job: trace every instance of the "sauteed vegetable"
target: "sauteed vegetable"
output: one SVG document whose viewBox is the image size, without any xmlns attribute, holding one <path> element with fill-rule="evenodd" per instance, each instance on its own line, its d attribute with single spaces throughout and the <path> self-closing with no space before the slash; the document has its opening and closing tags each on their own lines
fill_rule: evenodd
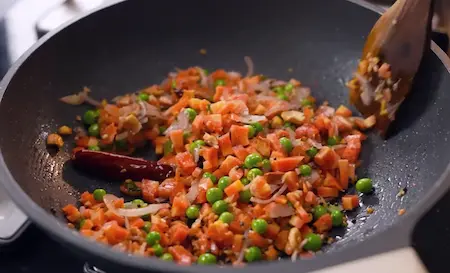
<svg viewBox="0 0 450 273">
<path fill-rule="evenodd" d="M 332 241 L 327 236 L 331 229 L 346 226 L 345 211 L 354 210 L 359 204 L 359 196 L 344 194 L 354 182 L 358 192 L 369 194 L 372 190 L 372 181 L 368 178 L 357 180 L 355 172 L 362 143 L 367 137 L 362 131 L 374 126 L 375 118 L 354 117 L 349 109 L 342 105 L 334 109 L 326 102 L 318 106 L 309 89 L 293 78 L 286 82 L 254 74 L 252 62 L 248 57 L 249 71 L 245 76 L 233 71 L 216 70 L 211 73 L 199 67 L 193 67 L 172 73 L 161 84 L 151 86 L 137 93 L 123 95 L 108 102 L 97 102 L 88 96 L 88 89 L 74 96 L 64 97 L 63 101 L 73 104 L 88 102 L 95 105 L 95 109 L 87 111 L 82 117 L 86 129 L 76 128 L 76 145 L 73 160 L 82 169 L 90 168 L 124 181 L 120 187 L 122 194 L 136 198 L 128 202 L 101 189 L 83 193 L 80 198 L 81 206 L 70 204 L 63 208 L 71 227 L 79 229 L 80 233 L 94 240 L 137 255 L 154 256 L 181 264 L 243 264 L 289 256 L 294 260 L 299 257 L 309 257 Z M 161 159 L 147 173 L 138 171 L 152 162 L 124 157 L 115 154 L 130 154 L 150 141 Z"/>
</svg>

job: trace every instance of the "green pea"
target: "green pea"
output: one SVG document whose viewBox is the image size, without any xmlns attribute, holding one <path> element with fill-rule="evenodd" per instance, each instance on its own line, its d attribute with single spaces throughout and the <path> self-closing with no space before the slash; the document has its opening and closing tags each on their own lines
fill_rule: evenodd
<svg viewBox="0 0 450 273">
<path fill-rule="evenodd" d="M 230 224 L 234 219 L 234 215 L 232 213 L 225 211 L 227 212 L 224 212 L 220 215 L 219 220 L 223 222 L 224 223 Z"/>
<path fill-rule="evenodd" d="M 278 99 L 288 101 L 289 99 L 287 95 L 283 93 L 279 93 L 278 95 L 277 93 L 277 97 Z"/>
<path fill-rule="evenodd" d="M 192 122 L 195 118 L 197 116 L 197 112 L 194 109 L 190 108 L 186 108 L 188 109 L 184 109 L 186 110 L 184 111 L 186 115 L 187 115 L 190 122 Z"/>
<path fill-rule="evenodd" d="M 222 191 L 231 184 L 231 180 L 230 177 L 226 176 L 224 176 L 220 178 L 218 182 L 218 188 L 222 190 Z"/>
<path fill-rule="evenodd" d="M 215 79 L 214 86 L 214 87 L 221 86 L 222 86 L 226 85 L 225 80 L 221 79 L 217 79 L 216 81 Z"/>
<path fill-rule="evenodd" d="M 283 86 L 276 86 L 273 90 L 275 93 L 280 94 L 284 93 L 284 89 Z"/>
<path fill-rule="evenodd" d="M 311 175 L 312 171 L 312 170 L 311 166 L 307 165 L 308 164 L 304 164 L 299 167 L 300 174 L 303 176 L 307 176 Z"/>
<path fill-rule="evenodd" d="M 343 223 L 343 217 L 344 219 L 343 213 L 339 210 L 334 210 L 332 211 L 331 212 L 332 222 L 333 226 L 338 227 L 342 225 Z"/>
<path fill-rule="evenodd" d="M 94 123 L 95 124 L 90 125 L 88 129 L 88 132 L 90 136 L 92 136 L 96 137 L 100 136 L 100 129 L 98 124 Z"/>
<path fill-rule="evenodd" d="M 155 256 L 159 257 L 163 255 L 164 251 L 163 247 L 158 243 L 157 243 L 152 246 Z"/>
<path fill-rule="evenodd" d="M 80 229 L 84 226 L 85 222 L 85 219 L 81 219 L 78 225 L 78 229 Z"/>
<path fill-rule="evenodd" d="M 307 240 L 305 246 L 304 244 L 304 249 L 311 251 L 317 251 L 321 249 L 322 245 L 322 240 L 320 236 L 320 235 L 314 233 L 310 233 L 306 235 L 305 238 Z"/>
<path fill-rule="evenodd" d="M 210 253 L 205 253 L 200 255 L 197 261 L 198 264 L 205 265 L 217 264 L 217 260 L 216 256 Z"/>
<path fill-rule="evenodd" d="M 159 129 L 159 134 L 161 135 L 165 134 L 164 133 L 167 129 L 167 127 L 165 126 L 160 126 Z"/>
<path fill-rule="evenodd" d="M 217 201 L 223 199 L 223 192 L 221 189 L 217 188 L 211 188 L 207 190 L 206 196 L 207 200 L 210 204 L 214 204 Z"/>
<path fill-rule="evenodd" d="M 138 100 L 144 101 L 148 101 L 149 99 L 149 94 L 145 93 L 146 92 L 141 92 L 138 97 L 140 99 Z"/>
<path fill-rule="evenodd" d="M 175 80 L 172 80 L 172 81 L 171 85 L 172 89 L 176 89 L 177 88 L 177 84 Z"/>
<path fill-rule="evenodd" d="M 203 69 L 203 72 L 206 77 L 209 73 L 210 72 L 206 69 Z"/>
<path fill-rule="evenodd" d="M 144 200 L 138 199 L 134 199 L 132 202 L 132 204 L 136 205 L 139 208 L 146 207 L 148 204 L 143 201 Z"/>
<path fill-rule="evenodd" d="M 262 161 L 262 157 L 258 154 L 257 153 L 253 153 L 251 154 L 250 154 L 246 157 L 244 162 L 244 166 L 249 169 L 255 167 L 257 167 L 260 162 Z"/>
<path fill-rule="evenodd" d="M 285 137 L 281 137 L 279 141 L 284 150 L 288 153 L 290 153 L 292 151 L 293 147 L 293 145 L 290 139 Z"/>
<path fill-rule="evenodd" d="M 88 125 L 92 125 L 92 124 L 96 123 L 97 119 L 99 115 L 97 111 L 93 110 L 89 110 L 85 112 L 83 116 L 83 122 Z"/>
<path fill-rule="evenodd" d="M 167 155 L 173 152 L 173 144 L 171 140 L 170 139 L 166 141 L 163 145 L 163 149 L 164 155 Z"/>
<path fill-rule="evenodd" d="M 264 129 L 262 125 L 258 122 L 254 122 L 256 123 L 252 123 L 251 126 L 254 127 L 254 128 L 256 132 L 257 135 L 258 133 L 263 131 Z"/>
<path fill-rule="evenodd" d="M 215 202 L 214 202 L 212 206 L 212 210 L 218 215 L 219 215 L 228 210 L 228 203 L 223 200 L 219 200 Z"/>
<path fill-rule="evenodd" d="M 263 173 L 260 169 L 254 168 L 250 170 L 249 170 L 247 174 L 247 178 L 250 182 L 251 181 L 258 176 L 262 176 L 263 174 Z"/>
<path fill-rule="evenodd" d="M 203 175 L 203 178 L 208 178 L 214 183 L 218 182 L 217 181 L 217 180 L 216 176 L 209 172 L 205 172 Z"/>
<path fill-rule="evenodd" d="M 284 127 L 289 128 L 293 130 L 295 130 L 295 128 L 294 124 L 293 124 L 290 122 L 285 122 L 284 125 Z"/>
<path fill-rule="evenodd" d="M 158 242 L 161 238 L 161 237 L 159 233 L 160 232 L 152 231 L 147 234 L 146 239 L 147 244 L 152 246 Z"/>
<path fill-rule="evenodd" d="M 262 162 L 262 166 L 263 170 L 267 172 L 271 171 L 271 163 L 269 159 L 264 159 Z"/>
<path fill-rule="evenodd" d="M 327 141 L 327 143 L 329 146 L 333 146 L 338 144 L 340 142 L 340 138 L 337 136 L 331 136 L 333 137 L 329 137 Z"/>
<path fill-rule="evenodd" d="M 239 194 L 239 201 L 243 203 L 249 203 L 252 196 L 250 189 L 248 189 L 241 191 Z"/>
<path fill-rule="evenodd" d="M 95 145 L 96 146 L 89 146 L 88 149 L 94 151 L 100 151 L 101 150 L 99 146 Z"/>
<path fill-rule="evenodd" d="M 318 151 L 319 150 L 315 147 L 310 147 L 312 148 L 309 148 L 306 152 L 309 157 L 313 158 L 317 155 Z"/>
<path fill-rule="evenodd" d="M 250 182 L 246 177 L 242 177 L 240 180 L 243 185 L 246 185 L 250 183 Z"/>
<path fill-rule="evenodd" d="M 372 182 L 373 181 L 369 178 L 360 178 L 356 183 L 355 187 L 358 192 L 362 193 L 367 194 L 371 192 L 373 187 Z"/>
<path fill-rule="evenodd" d="M 188 139 L 191 135 L 191 133 L 189 132 L 183 132 L 183 136 L 184 140 Z"/>
<path fill-rule="evenodd" d="M 284 87 L 284 91 L 286 92 L 290 92 L 294 89 L 294 85 L 290 83 L 286 84 Z"/>
<path fill-rule="evenodd" d="M 205 145 L 205 142 L 202 140 L 197 140 L 195 141 L 190 144 L 189 150 L 192 154 L 194 151 L 194 150 L 199 148 Z"/>
<path fill-rule="evenodd" d="M 144 225 L 142 229 L 146 232 L 149 233 L 152 225 L 152 223 L 148 221 L 145 221 Z"/>
<path fill-rule="evenodd" d="M 255 247 L 257 246 L 252 246 L 245 250 L 245 254 L 244 256 L 246 261 L 249 262 L 253 262 L 258 261 L 262 259 L 262 253 L 260 249 L 261 248 Z"/>
<path fill-rule="evenodd" d="M 322 205 L 318 205 L 314 207 L 313 210 L 314 219 L 318 219 L 322 216 L 328 213 L 327 209 L 323 206 Z"/>
<path fill-rule="evenodd" d="M 305 107 L 308 106 L 312 106 L 313 104 L 313 102 L 307 99 L 303 99 L 301 103 L 301 105 Z"/>
<path fill-rule="evenodd" d="M 248 129 L 248 136 L 249 138 L 253 138 L 254 137 L 256 133 L 256 129 L 252 126 L 250 125 L 246 125 L 246 126 Z"/>
<path fill-rule="evenodd" d="M 103 197 L 106 195 L 106 191 L 103 189 L 96 189 L 95 191 L 94 189 L 93 195 L 95 200 L 98 201 L 103 201 Z"/>
<path fill-rule="evenodd" d="M 198 218 L 200 214 L 200 210 L 198 206 L 194 205 L 190 205 L 186 210 L 186 214 L 187 218 L 192 219 L 196 219 Z"/>
<path fill-rule="evenodd" d="M 172 254 L 168 253 L 164 253 L 160 258 L 161 260 L 168 261 L 173 261 L 173 257 Z"/>
<path fill-rule="evenodd" d="M 258 233 L 260 234 L 264 234 L 267 230 L 268 224 L 265 219 L 257 219 L 253 220 L 251 225 L 253 230 Z"/>
</svg>

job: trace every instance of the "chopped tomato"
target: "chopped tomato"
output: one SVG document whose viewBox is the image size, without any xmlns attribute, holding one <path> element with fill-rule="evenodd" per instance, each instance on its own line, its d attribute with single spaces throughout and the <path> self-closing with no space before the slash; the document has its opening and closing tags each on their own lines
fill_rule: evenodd
<svg viewBox="0 0 450 273">
<path fill-rule="evenodd" d="M 323 233 L 329 231 L 332 227 L 332 219 L 331 215 L 327 213 L 327 214 L 322 215 L 320 218 L 315 221 L 313 225 L 316 229 L 318 233 Z"/>
<path fill-rule="evenodd" d="M 141 188 L 143 200 L 150 203 L 154 203 L 156 197 L 157 199 L 158 195 L 159 182 L 145 179 L 142 180 Z"/>
<path fill-rule="evenodd" d="M 176 262 L 181 265 L 191 265 L 193 261 L 194 258 L 192 254 L 186 249 L 183 246 L 179 245 L 174 245 L 176 246 L 169 247 L 168 250 L 170 254 L 172 254 L 173 257 Z"/>
</svg>

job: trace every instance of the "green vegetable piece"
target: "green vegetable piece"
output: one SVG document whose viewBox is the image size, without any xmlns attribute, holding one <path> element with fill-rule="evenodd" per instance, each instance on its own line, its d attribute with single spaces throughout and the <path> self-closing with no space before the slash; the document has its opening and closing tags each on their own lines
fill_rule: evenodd
<svg viewBox="0 0 450 273">
<path fill-rule="evenodd" d="M 200 255 L 197 261 L 198 264 L 205 265 L 210 265 L 215 264 L 217 263 L 217 259 L 216 256 L 210 253 L 205 253 Z"/>
<path fill-rule="evenodd" d="M 134 199 L 132 202 L 132 204 L 136 205 L 139 208 L 146 207 L 148 204 L 143 201 L 144 200 L 138 199 Z"/>
<path fill-rule="evenodd" d="M 187 108 L 186 110 L 185 108 L 185 113 L 188 117 L 189 121 L 192 122 L 195 118 L 197 116 L 197 112 L 193 109 L 191 108 Z"/>
<path fill-rule="evenodd" d="M 259 247 L 253 246 L 245 250 L 245 252 L 244 257 L 247 262 L 253 262 L 258 261 L 262 259 L 262 252 Z"/>
<path fill-rule="evenodd" d="M 100 136 L 100 129 L 98 124 L 94 123 L 95 124 L 90 125 L 88 129 L 88 134 L 91 136 L 97 137 Z"/>
<path fill-rule="evenodd" d="M 253 154 L 250 154 L 246 157 L 244 162 L 244 166 L 249 169 L 255 167 L 257 167 L 260 162 L 262 162 L 262 158 L 259 154 L 255 153 L 251 153 Z"/>
<path fill-rule="evenodd" d="M 226 176 L 224 176 L 220 178 L 218 184 L 218 188 L 222 190 L 222 191 L 231 184 L 231 180 L 230 177 Z"/>
<path fill-rule="evenodd" d="M 155 256 L 159 257 L 163 255 L 164 251 L 164 248 L 158 243 L 157 243 L 152 246 Z"/>
<path fill-rule="evenodd" d="M 265 172 L 270 172 L 271 170 L 271 163 L 269 159 L 264 159 L 262 162 L 262 167 Z"/>
<path fill-rule="evenodd" d="M 249 203 L 252 196 L 250 189 L 246 189 L 246 190 L 240 192 L 239 195 L 239 201 L 242 203 Z"/>
<path fill-rule="evenodd" d="M 307 176 L 311 175 L 312 171 L 312 170 L 311 166 L 307 165 L 308 164 L 304 164 L 299 167 L 300 174 L 303 176 Z"/>
<path fill-rule="evenodd" d="M 161 260 L 168 261 L 173 261 L 173 257 L 172 254 L 168 253 L 164 253 L 160 258 Z"/>
<path fill-rule="evenodd" d="M 258 133 L 263 131 L 264 129 L 262 125 L 258 122 L 254 122 L 256 123 L 252 123 L 251 126 L 255 128 L 256 134 L 258 134 Z"/>
<path fill-rule="evenodd" d="M 220 215 L 219 220 L 223 222 L 224 223 L 230 224 L 234 219 L 234 215 L 231 213 L 226 211 L 224 212 Z"/>
<path fill-rule="evenodd" d="M 89 110 L 85 112 L 83 116 L 83 122 L 87 125 L 91 125 L 95 123 L 96 123 L 97 119 L 99 115 L 97 111 L 93 110 Z"/>
<path fill-rule="evenodd" d="M 214 204 L 216 201 L 224 199 L 223 198 L 223 192 L 221 189 L 217 188 L 211 188 L 207 190 L 206 196 L 207 200 L 210 204 Z"/>
<path fill-rule="evenodd" d="M 309 148 L 306 152 L 309 157 L 313 158 L 317 155 L 318 151 L 319 150 L 315 147 L 310 147 L 312 148 Z"/>
<path fill-rule="evenodd" d="M 159 129 L 159 134 L 161 135 L 165 134 L 164 133 L 167 129 L 167 127 L 165 126 L 160 126 Z"/>
<path fill-rule="evenodd" d="M 287 92 L 292 92 L 293 88 L 294 90 L 294 85 L 290 83 L 286 84 L 284 87 L 284 91 Z"/>
<path fill-rule="evenodd" d="M 145 93 L 146 92 L 141 92 L 138 97 L 140 99 L 138 100 L 144 101 L 145 101 L 145 102 L 149 100 L 149 94 Z"/>
<path fill-rule="evenodd" d="M 373 188 L 372 181 L 370 178 L 360 178 L 356 183 L 355 187 L 358 192 L 362 193 L 367 194 L 371 192 Z"/>
<path fill-rule="evenodd" d="M 331 136 L 333 137 L 329 137 L 327 141 L 327 143 L 329 146 L 333 146 L 338 144 L 340 142 L 340 138 L 337 136 Z"/>
<path fill-rule="evenodd" d="M 100 151 L 101 150 L 99 146 L 95 145 L 96 146 L 89 146 L 88 149 L 94 151 Z"/>
<path fill-rule="evenodd" d="M 323 206 L 322 205 L 318 205 L 314 207 L 313 210 L 314 219 L 318 219 L 322 216 L 328 213 L 327 209 Z"/>
<path fill-rule="evenodd" d="M 313 106 L 313 102 L 307 99 L 303 99 L 301 103 L 302 106 L 305 107 L 309 106 Z"/>
<path fill-rule="evenodd" d="M 212 206 L 212 210 L 218 215 L 219 215 L 228 210 L 228 203 L 223 200 L 219 200 L 215 202 L 214 202 Z"/>
<path fill-rule="evenodd" d="M 94 198 L 97 201 L 101 201 L 99 202 L 103 201 L 103 197 L 106 195 L 106 191 L 103 189 L 98 189 L 94 190 L 93 194 Z"/>
<path fill-rule="evenodd" d="M 293 145 L 290 139 L 285 137 L 281 137 L 279 141 L 284 150 L 288 153 L 290 153 L 292 151 L 293 147 Z"/>
<path fill-rule="evenodd" d="M 240 180 L 243 185 L 246 185 L 250 183 L 250 182 L 246 177 L 242 177 Z"/>
<path fill-rule="evenodd" d="M 255 178 L 258 176 L 262 176 L 263 174 L 263 173 L 260 169 L 254 168 L 250 170 L 249 170 L 247 174 L 247 178 L 250 182 Z"/>
<path fill-rule="evenodd" d="M 147 244 L 152 246 L 156 244 L 161 238 L 161 237 L 159 233 L 160 232 L 152 231 L 147 234 L 146 239 Z"/>
<path fill-rule="evenodd" d="M 305 246 L 304 244 L 304 249 L 306 250 L 313 251 L 317 251 L 321 249 L 322 245 L 322 240 L 320 236 L 320 235 L 314 233 L 310 233 L 306 235 L 305 238 L 307 240 Z"/>
<path fill-rule="evenodd" d="M 146 232 L 149 233 L 152 225 L 152 223 L 148 221 L 145 221 L 144 225 L 142 229 Z"/>
<path fill-rule="evenodd" d="M 173 152 L 173 144 L 171 140 L 170 139 L 168 140 L 164 143 L 163 148 L 164 155 L 167 155 Z"/>
<path fill-rule="evenodd" d="M 249 138 L 253 138 L 256 134 L 256 130 L 253 126 L 249 125 L 246 125 L 246 126 L 248 129 L 248 136 Z"/>
<path fill-rule="evenodd" d="M 216 176 L 209 172 L 205 172 L 203 175 L 203 178 L 208 178 L 214 183 L 218 182 L 217 181 L 217 180 Z"/>
<path fill-rule="evenodd" d="M 287 95 L 283 93 L 278 93 L 277 96 L 278 99 L 288 101 L 289 99 Z"/>
<path fill-rule="evenodd" d="M 196 140 L 190 144 L 189 150 L 192 154 L 194 151 L 194 150 L 199 148 L 205 145 L 205 142 L 202 140 Z"/>
<path fill-rule="evenodd" d="M 332 212 L 331 210 L 332 223 L 334 227 L 337 227 L 342 226 L 344 217 L 343 213 L 339 210 L 333 210 Z"/>
<path fill-rule="evenodd" d="M 215 87 L 220 86 L 224 86 L 226 85 L 225 80 L 221 79 L 217 79 L 216 81 L 215 79 L 214 86 Z"/>
<path fill-rule="evenodd" d="M 260 234 L 264 234 L 267 230 L 268 224 L 265 219 L 257 219 L 253 220 L 251 225 L 253 230 L 258 233 Z"/>
<path fill-rule="evenodd" d="M 192 205 L 187 208 L 186 213 L 187 218 L 192 219 L 197 219 L 199 217 L 200 213 L 200 211 L 199 207 L 195 205 Z"/>
</svg>

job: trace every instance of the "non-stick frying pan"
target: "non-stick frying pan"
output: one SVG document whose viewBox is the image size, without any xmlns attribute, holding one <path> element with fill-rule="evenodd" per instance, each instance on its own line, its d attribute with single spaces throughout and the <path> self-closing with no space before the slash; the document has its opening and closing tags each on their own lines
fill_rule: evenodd
<svg viewBox="0 0 450 273">
<path fill-rule="evenodd" d="M 74 117 L 87 109 L 61 104 L 57 98 L 77 91 L 86 85 L 93 90 L 92 97 L 109 98 L 159 82 L 175 67 L 201 66 L 210 69 L 220 68 L 245 71 L 244 56 L 252 56 L 257 72 L 283 79 L 294 77 L 311 87 L 314 95 L 320 100 L 328 100 L 333 106 L 348 102 L 345 84 L 356 67 L 366 35 L 378 17 L 377 13 L 361 6 L 362 2 L 353 3 L 342 0 L 318 0 L 312 1 L 290 0 L 273 1 L 267 0 L 230 0 L 221 2 L 206 0 L 182 1 L 153 1 L 135 0 L 120 2 L 94 12 L 44 37 L 13 66 L 0 85 L 2 96 L 0 107 L 0 134 L 1 162 L 0 179 L 13 199 L 33 221 L 63 244 L 107 272 L 161 271 L 207 272 L 213 268 L 200 266 L 182 267 L 155 259 L 130 256 L 89 241 L 66 227 L 60 208 L 67 203 L 75 203 L 80 192 L 101 187 L 118 194 L 118 184 L 92 178 L 74 170 L 68 161 L 70 144 L 57 154 L 46 149 L 45 137 L 62 125 L 73 125 Z M 374 195 L 362 197 L 362 206 L 357 212 L 349 214 L 350 226 L 336 234 L 338 240 L 314 259 L 292 262 L 288 260 L 255 264 L 242 268 L 224 267 L 221 271 L 306 272 L 388 251 L 397 250 L 363 262 L 366 273 L 375 269 L 385 272 L 415 272 L 407 267 L 414 264 L 415 254 L 409 247 L 414 226 L 424 213 L 446 192 L 449 185 L 448 166 L 450 159 L 449 131 L 450 103 L 450 60 L 433 44 L 426 53 L 411 95 L 401 108 L 391 136 L 386 142 L 374 134 L 365 143 L 359 175 L 371 177 L 375 183 Z M 397 192 L 406 186 L 408 190 L 403 198 L 396 197 Z M 370 215 L 364 211 L 368 205 L 376 211 Z M 208 49 L 206 57 L 198 53 L 201 48 Z M 398 216 L 398 209 L 406 209 L 406 215 Z M 152 158 L 150 150 L 142 152 L 148 157 Z M 393 268 L 395 264 L 403 266 L 403 270 Z M 372 264 L 377 259 L 385 263 Z"/>
</svg>

